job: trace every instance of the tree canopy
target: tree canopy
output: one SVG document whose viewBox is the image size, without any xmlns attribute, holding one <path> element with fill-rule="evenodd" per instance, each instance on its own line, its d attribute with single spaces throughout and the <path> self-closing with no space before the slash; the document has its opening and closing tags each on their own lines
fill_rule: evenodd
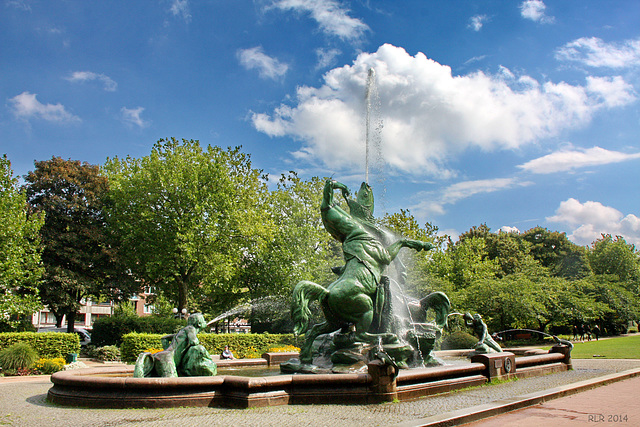
<svg viewBox="0 0 640 427">
<path fill-rule="evenodd" d="M 0 323 L 4 323 L 10 326 L 15 326 L 19 316 L 30 317 L 32 313 L 40 309 L 41 304 L 37 294 L 37 288 L 42 272 L 38 233 L 43 223 L 43 217 L 39 215 L 29 216 L 27 212 L 26 196 L 19 188 L 17 180 L 13 175 L 10 162 L 5 155 L 0 158 L 0 225 L 0 291 Z"/>
<path fill-rule="evenodd" d="M 210 146 L 203 149 L 197 141 L 170 139 L 157 141 L 149 155 L 138 159 L 129 157 L 108 159 L 104 168 L 111 184 L 108 220 L 110 226 L 122 242 L 127 264 L 135 276 L 145 284 L 155 286 L 159 293 L 178 304 L 178 309 L 196 308 L 210 312 L 218 310 L 243 294 L 245 286 L 236 280 L 248 256 L 266 245 L 273 231 L 273 222 L 267 208 L 268 191 L 261 171 L 253 168 L 249 156 L 241 152 L 240 147 L 224 149 Z"/>
<path fill-rule="evenodd" d="M 136 285 L 130 281 L 118 257 L 118 246 L 107 230 L 104 216 L 105 196 L 108 190 L 108 179 L 101 174 L 97 166 L 74 160 L 65 160 L 55 156 L 50 160 L 35 162 L 35 170 L 25 175 L 27 200 L 33 213 L 44 215 L 44 223 L 39 232 L 43 247 L 42 259 L 46 271 L 39 287 L 41 300 L 55 315 L 59 325 L 63 315 L 67 315 L 68 329 L 73 330 L 76 315 L 79 311 L 83 300 L 90 297 L 96 299 L 105 298 L 118 300 L 129 298 Z"/>
</svg>

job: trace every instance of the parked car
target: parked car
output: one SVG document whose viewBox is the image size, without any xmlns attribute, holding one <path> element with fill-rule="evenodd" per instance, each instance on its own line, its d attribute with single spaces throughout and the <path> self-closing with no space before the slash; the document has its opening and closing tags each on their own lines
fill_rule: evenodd
<svg viewBox="0 0 640 427">
<path fill-rule="evenodd" d="M 83 347 L 91 343 L 91 337 L 90 332 L 83 328 L 74 328 L 74 332 L 79 336 L 80 341 L 80 345 Z M 39 328 L 37 332 L 41 333 L 45 332 L 66 333 L 68 328 L 42 327 L 44 328 Z"/>
</svg>

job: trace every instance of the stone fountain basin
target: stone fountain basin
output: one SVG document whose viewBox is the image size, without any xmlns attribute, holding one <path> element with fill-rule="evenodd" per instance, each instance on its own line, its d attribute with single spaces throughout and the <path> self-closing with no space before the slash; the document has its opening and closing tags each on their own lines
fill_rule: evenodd
<svg viewBox="0 0 640 427">
<path fill-rule="evenodd" d="M 102 408 L 127 408 L 202 407 L 211 406 L 244 408 L 294 404 L 366 404 L 413 399 L 466 387 L 481 385 L 495 378 L 540 375 L 570 369 L 570 360 L 568 354 L 552 350 L 546 353 L 516 358 L 513 353 L 508 352 L 474 356 L 468 364 L 402 370 L 393 378 L 393 369 L 371 361 L 368 373 L 352 374 L 303 374 L 256 377 L 221 375 L 210 377 L 148 378 L 132 378 L 134 366 L 103 367 L 56 372 L 51 376 L 52 386 L 48 393 L 49 401 L 62 405 Z M 269 366 L 270 360 L 264 359 L 220 361 L 218 366 Z M 290 356 L 280 355 L 277 359 Z"/>
</svg>

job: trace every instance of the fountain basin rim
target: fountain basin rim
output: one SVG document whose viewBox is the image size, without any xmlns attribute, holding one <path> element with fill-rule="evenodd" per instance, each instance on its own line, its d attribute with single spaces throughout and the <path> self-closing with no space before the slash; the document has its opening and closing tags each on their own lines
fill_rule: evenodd
<svg viewBox="0 0 640 427">
<path fill-rule="evenodd" d="M 134 366 L 125 366 L 123 367 L 106 367 L 90 368 L 56 372 L 51 377 L 51 381 L 54 385 L 79 387 L 85 385 L 89 387 L 100 387 L 112 389 L 153 389 L 159 387 L 170 389 L 185 389 L 213 387 L 225 385 L 232 388 L 255 389 L 267 388 L 277 386 L 295 385 L 332 384 L 337 384 L 347 381 L 353 384 L 361 384 L 365 385 L 371 383 L 371 376 L 365 373 L 327 374 L 286 374 L 263 377 L 251 377 L 227 375 L 222 375 L 206 377 L 181 377 L 165 378 L 161 377 L 139 378 L 132 378 Z M 121 377 L 113 376 L 121 373 Z"/>
</svg>

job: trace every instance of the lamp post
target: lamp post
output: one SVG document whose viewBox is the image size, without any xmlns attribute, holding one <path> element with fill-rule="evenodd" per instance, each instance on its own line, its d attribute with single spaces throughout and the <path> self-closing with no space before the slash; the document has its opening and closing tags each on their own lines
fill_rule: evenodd
<svg viewBox="0 0 640 427">
<path fill-rule="evenodd" d="M 185 308 L 182 309 L 180 314 L 178 316 L 178 308 L 173 308 L 172 311 L 174 315 L 174 317 L 185 318 L 187 317 L 187 309 Z"/>
</svg>

